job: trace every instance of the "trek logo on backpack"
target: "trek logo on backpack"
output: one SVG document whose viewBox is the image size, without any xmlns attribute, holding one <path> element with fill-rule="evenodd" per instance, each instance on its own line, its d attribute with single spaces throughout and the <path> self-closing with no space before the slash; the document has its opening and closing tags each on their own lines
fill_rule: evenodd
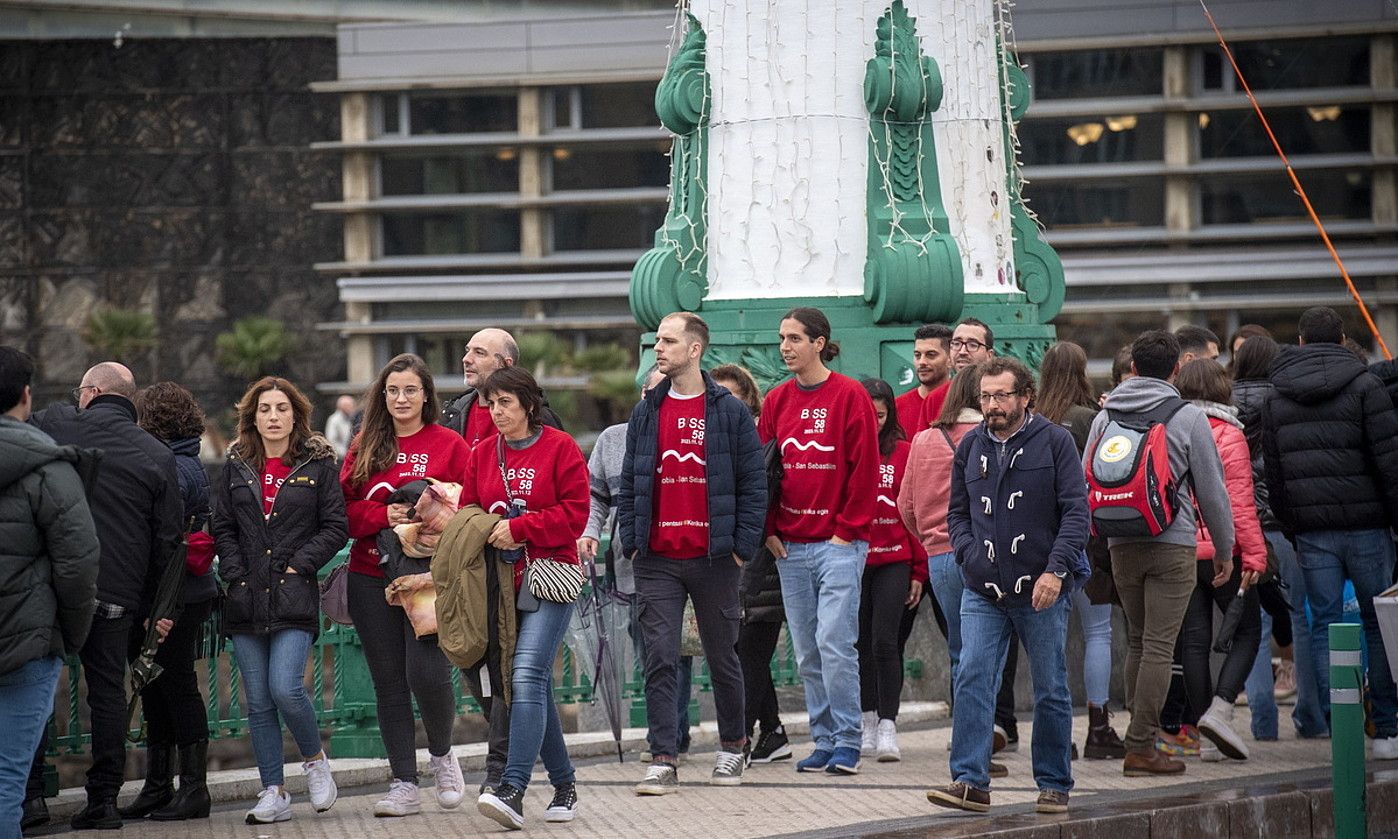
<svg viewBox="0 0 1398 839">
<path fill-rule="evenodd" d="M 1168 527 L 1176 515 L 1178 482 L 1170 468 L 1166 432 L 1166 423 L 1186 402 L 1171 397 L 1147 413 L 1125 413 L 1108 409 L 1108 424 L 1094 445 L 1086 473 L 1093 534 L 1103 536 L 1157 536 Z"/>
</svg>

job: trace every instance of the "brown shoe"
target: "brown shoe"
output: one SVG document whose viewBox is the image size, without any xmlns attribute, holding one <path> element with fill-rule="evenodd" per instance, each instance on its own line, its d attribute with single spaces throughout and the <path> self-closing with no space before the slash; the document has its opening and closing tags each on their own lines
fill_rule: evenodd
<svg viewBox="0 0 1398 839">
<path fill-rule="evenodd" d="M 1048 790 L 1041 790 L 1036 803 L 1036 812 L 1042 814 L 1059 814 L 1068 812 L 1069 795 L 1067 792 Z"/>
<path fill-rule="evenodd" d="M 1009 741 L 1005 729 L 999 725 L 995 725 L 993 729 L 992 744 L 992 754 L 998 753 L 1004 750 L 1007 746 Z"/>
<path fill-rule="evenodd" d="M 992 778 L 1002 778 L 1007 777 L 1009 773 L 1006 765 L 992 761 L 989 765 L 988 775 Z"/>
<path fill-rule="evenodd" d="M 979 790 L 959 782 L 955 782 L 943 788 L 929 790 L 926 794 L 928 801 L 937 806 L 979 813 L 987 813 L 990 807 L 990 791 Z"/>
<path fill-rule="evenodd" d="M 1146 777 L 1158 775 L 1171 775 L 1184 773 L 1186 768 L 1184 763 L 1173 759 L 1153 748 L 1148 749 L 1127 751 L 1123 763 L 1123 774 L 1128 777 Z"/>
</svg>

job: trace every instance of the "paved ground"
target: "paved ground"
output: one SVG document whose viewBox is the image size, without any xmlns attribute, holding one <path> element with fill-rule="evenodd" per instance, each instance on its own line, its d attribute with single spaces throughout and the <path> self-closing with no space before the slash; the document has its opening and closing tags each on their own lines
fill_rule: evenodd
<svg viewBox="0 0 1398 839">
<path fill-rule="evenodd" d="M 946 782 L 949 728 L 942 722 L 901 732 L 902 763 L 866 763 L 859 777 L 841 778 L 796 774 L 790 762 L 749 769 L 745 784 L 737 789 L 706 786 L 712 754 L 700 754 L 681 768 L 682 791 L 662 798 L 637 798 L 630 789 L 644 770 L 633 752 L 624 764 L 597 758 L 578 762 L 581 814 L 571 825 L 549 825 L 540 818 L 551 792 L 542 774 L 538 774 L 526 800 L 527 829 L 520 836 L 559 837 L 751 837 L 807 833 L 834 836 L 927 824 L 936 833 L 964 833 L 977 818 L 932 808 L 923 795 L 929 786 Z M 505 832 L 477 812 L 470 798 L 455 812 L 440 811 L 427 788 L 422 816 L 391 820 L 374 819 L 371 810 L 381 788 L 342 789 L 341 797 L 331 812 L 315 816 L 303 795 L 294 800 L 294 820 L 275 826 L 243 825 L 245 805 L 217 807 L 211 820 L 163 825 L 151 822 L 126 827 L 145 839 L 213 837 L 247 839 L 342 837 L 462 837 Z M 1187 773 L 1176 779 L 1133 779 L 1122 777 L 1119 762 L 1079 761 L 1074 764 L 1077 785 L 1072 802 L 1079 807 L 1176 794 L 1204 787 L 1215 789 L 1322 771 L 1329 763 L 1329 742 L 1287 740 L 1252 745 L 1251 761 L 1206 764 L 1190 759 Z M 1003 756 L 1011 775 L 994 783 L 992 813 L 1028 812 L 1036 795 L 1027 750 L 1031 726 L 1020 727 L 1026 751 Z M 1075 719 L 1075 742 L 1083 743 L 1086 717 Z M 1247 730 L 1247 709 L 1239 709 L 1241 730 Z M 803 756 L 810 746 L 799 741 L 796 754 Z M 468 784 L 479 783 L 478 773 L 467 773 Z M 1124 714 L 1114 722 L 1124 729 Z"/>
</svg>

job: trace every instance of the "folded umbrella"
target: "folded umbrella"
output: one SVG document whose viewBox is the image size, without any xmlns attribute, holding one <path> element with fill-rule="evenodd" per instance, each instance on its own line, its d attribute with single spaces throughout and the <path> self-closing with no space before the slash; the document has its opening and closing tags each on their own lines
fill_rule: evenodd
<svg viewBox="0 0 1398 839">
<path fill-rule="evenodd" d="M 622 743 L 622 707 L 621 683 L 615 649 L 611 643 L 608 613 L 608 607 L 615 599 L 612 589 L 601 584 L 594 559 L 588 563 L 589 592 L 582 600 L 579 618 L 583 626 L 592 630 L 594 671 L 592 683 L 593 691 L 591 700 L 594 704 L 600 697 L 615 741 L 619 762 L 624 762 Z"/>
<path fill-rule="evenodd" d="M 1226 654 L 1231 651 L 1235 634 L 1243 616 L 1247 588 L 1241 585 L 1231 600 L 1225 612 L 1213 646 L 1213 652 Z"/>
<path fill-rule="evenodd" d="M 135 719 L 136 707 L 142 690 L 161 675 L 162 669 L 154 660 L 163 637 L 159 631 L 158 625 L 161 620 L 175 620 L 181 608 L 182 591 L 186 572 L 187 545 L 181 540 L 174 554 L 169 558 L 159 581 L 151 611 L 147 621 L 146 632 L 137 656 L 130 666 L 131 687 L 132 691 L 128 705 L 128 738 L 133 742 L 140 742 L 142 737 L 139 731 L 134 736 L 130 733 Z"/>
</svg>

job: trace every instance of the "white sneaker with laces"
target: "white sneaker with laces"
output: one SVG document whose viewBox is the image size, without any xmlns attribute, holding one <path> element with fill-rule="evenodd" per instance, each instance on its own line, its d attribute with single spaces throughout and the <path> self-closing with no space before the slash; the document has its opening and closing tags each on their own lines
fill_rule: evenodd
<svg viewBox="0 0 1398 839">
<path fill-rule="evenodd" d="M 331 809 L 337 799 L 337 787 L 326 756 L 322 753 L 318 759 L 304 762 L 303 767 L 306 776 L 310 800 L 316 812 L 325 812 Z"/>
<path fill-rule="evenodd" d="M 861 756 L 872 756 L 876 750 L 877 730 L 878 722 L 877 713 L 873 711 L 862 712 L 862 731 L 860 751 Z"/>
<path fill-rule="evenodd" d="M 896 762 L 901 760 L 901 755 L 897 742 L 896 724 L 894 720 L 888 719 L 878 720 L 876 734 L 876 747 L 875 751 L 878 762 Z"/>
<path fill-rule="evenodd" d="M 290 795 L 274 786 L 269 786 L 260 793 L 258 803 L 247 812 L 245 819 L 246 824 L 268 824 L 287 821 L 291 819 L 292 815 L 290 807 L 291 799 Z"/>
<path fill-rule="evenodd" d="M 465 786 L 460 764 L 450 749 L 447 754 L 442 756 L 430 756 L 429 764 L 436 781 L 436 796 L 439 806 L 447 810 L 455 809 L 460 805 L 463 798 Z"/>
<path fill-rule="evenodd" d="M 1398 760 L 1398 736 L 1384 738 L 1377 738 L 1372 741 L 1372 757 L 1376 760 Z"/>
<path fill-rule="evenodd" d="M 397 817 L 418 814 L 421 809 L 419 789 L 417 785 L 409 782 L 394 779 L 386 796 L 378 801 L 374 807 L 374 816 L 379 817 Z"/>
</svg>

